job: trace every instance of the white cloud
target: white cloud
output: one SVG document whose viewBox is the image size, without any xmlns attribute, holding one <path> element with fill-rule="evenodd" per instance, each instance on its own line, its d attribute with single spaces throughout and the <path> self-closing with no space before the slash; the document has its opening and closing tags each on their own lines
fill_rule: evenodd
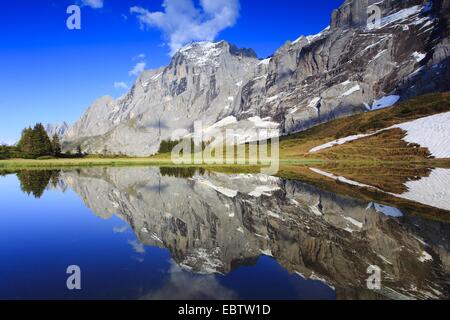
<svg viewBox="0 0 450 320">
<path fill-rule="evenodd" d="M 215 275 L 203 275 L 200 277 L 196 274 L 192 272 L 183 270 L 172 261 L 171 267 L 169 270 L 169 276 L 164 285 L 150 292 L 140 299 L 143 300 L 225 300 L 231 300 L 239 298 L 236 293 L 220 283 Z"/>
<path fill-rule="evenodd" d="M 129 86 L 124 82 L 116 82 L 114 83 L 114 87 L 115 89 L 119 89 L 128 90 L 129 88 Z"/>
<path fill-rule="evenodd" d="M 103 7 L 104 5 L 103 0 L 82 0 L 82 4 L 86 6 L 88 6 L 94 9 L 104 8 Z"/>
<path fill-rule="evenodd" d="M 128 242 L 131 246 L 134 251 L 139 254 L 143 254 L 145 253 L 145 249 L 144 245 L 136 240 L 131 241 L 130 239 Z"/>
<path fill-rule="evenodd" d="M 129 228 L 128 225 L 124 225 L 120 227 L 114 227 L 113 230 L 114 233 L 125 233 L 128 229 Z"/>
<path fill-rule="evenodd" d="M 135 6 L 130 8 L 130 12 L 136 14 L 139 21 L 142 27 L 152 27 L 160 29 L 168 40 L 172 55 L 183 46 L 193 41 L 213 41 L 221 31 L 235 24 L 239 16 L 240 5 L 239 0 L 200 0 L 200 8 L 195 7 L 193 0 L 164 0 L 163 5 L 164 11 L 151 12 L 144 8 Z"/>
<path fill-rule="evenodd" d="M 139 62 L 134 66 L 132 70 L 129 71 L 129 75 L 132 76 L 138 76 L 145 70 L 146 64 L 145 62 Z"/>
<path fill-rule="evenodd" d="M 138 55 L 133 58 L 133 60 L 144 60 L 146 57 L 146 55 L 142 53 Z"/>
</svg>

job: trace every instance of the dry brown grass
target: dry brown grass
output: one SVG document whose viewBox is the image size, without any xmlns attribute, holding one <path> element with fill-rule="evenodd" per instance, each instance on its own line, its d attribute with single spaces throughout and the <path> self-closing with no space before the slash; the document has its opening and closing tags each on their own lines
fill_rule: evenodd
<svg viewBox="0 0 450 320">
<path fill-rule="evenodd" d="M 331 148 L 322 151 L 311 156 L 321 155 L 319 157 L 329 160 L 344 160 L 363 161 L 376 159 L 377 161 L 390 162 L 396 161 L 413 162 L 419 162 L 431 158 L 428 148 L 423 148 L 419 145 L 409 144 L 403 140 L 406 133 L 400 129 L 391 129 L 370 137 L 364 138 Z"/>
<path fill-rule="evenodd" d="M 403 136 L 401 130 L 393 130 L 381 133 L 375 136 L 312 154 L 308 153 L 312 148 L 337 139 L 357 134 L 374 132 L 397 124 L 440 113 L 450 111 L 450 93 L 439 93 L 427 95 L 401 103 L 393 107 L 335 120 L 312 128 L 303 132 L 285 137 L 281 141 L 281 154 L 283 159 L 302 158 L 314 158 L 334 160 L 379 161 L 421 161 L 429 159 L 426 150 L 413 145 L 408 145 L 402 141 Z"/>
</svg>

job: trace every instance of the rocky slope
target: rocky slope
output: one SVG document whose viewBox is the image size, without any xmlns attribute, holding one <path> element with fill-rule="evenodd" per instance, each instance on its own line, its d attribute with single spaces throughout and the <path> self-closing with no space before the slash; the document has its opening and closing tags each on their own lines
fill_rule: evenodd
<svg viewBox="0 0 450 320">
<path fill-rule="evenodd" d="M 62 122 L 64 123 L 52 124 L 47 124 L 45 127 L 45 129 L 49 137 L 53 137 L 56 133 L 59 137 L 63 137 L 66 133 L 70 126 L 69 125 L 67 122 Z"/>
<path fill-rule="evenodd" d="M 167 169 L 143 168 L 106 168 L 64 172 L 61 176 L 62 185 L 69 187 L 77 193 L 94 213 L 106 219 L 115 214 L 127 221 L 134 231 L 142 244 L 168 249 L 176 263 L 186 270 L 201 274 L 227 274 L 239 267 L 254 263 L 261 255 L 272 255 L 284 268 L 305 278 L 319 279 L 335 289 L 338 299 L 372 298 L 378 295 L 388 298 L 449 298 L 447 277 L 450 271 L 448 247 L 448 225 L 413 217 L 397 209 L 330 193 L 300 182 L 280 179 L 263 175 L 228 175 L 217 173 L 198 173 L 189 178 L 178 178 L 180 172 Z M 376 293 L 368 291 L 366 285 L 368 265 L 378 265 L 383 271 L 383 290 Z"/>
<path fill-rule="evenodd" d="M 161 140 L 170 138 L 175 130 L 182 129 L 193 132 L 193 122 L 200 119 L 207 128 L 224 119 L 223 127 L 246 128 L 262 123 L 262 127 L 278 128 L 280 134 L 288 134 L 343 116 L 390 106 L 401 99 L 406 99 L 428 92 L 450 90 L 449 58 L 450 54 L 450 24 L 449 20 L 450 2 L 446 0 L 427 1 L 423 0 L 347 0 L 332 16 L 330 27 L 319 34 L 300 38 L 281 47 L 271 58 L 259 61 L 252 50 L 237 48 L 226 42 L 192 44 L 180 50 L 166 68 L 144 72 L 127 95 L 116 101 L 109 97 L 101 98 L 91 106 L 85 114 L 65 135 L 65 149 L 74 148 L 75 143 L 82 143 L 84 150 L 94 153 L 123 153 L 142 156 L 156 153 Z M 381 20 L 376 24 L 367 23 L 368 17 L 366 8 L 376 2 L 381 11 Z"/>
</svg>

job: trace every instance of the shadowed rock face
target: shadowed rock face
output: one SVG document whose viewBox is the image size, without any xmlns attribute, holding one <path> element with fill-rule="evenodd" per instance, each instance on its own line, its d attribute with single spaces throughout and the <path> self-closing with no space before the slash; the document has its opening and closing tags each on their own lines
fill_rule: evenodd
<svg viewBox="0 0 450 320">
<path fill-rule="evenodd" d="M 144 72 L 127 95 L 115 101 L 109 97 L 101 98 L 90 107 L 79 121 L 68 130 L 64 138 L 66 150 L 74 149 L 81 142 L 84 151 L 92 153 L 121 153 L 140 156 L 155 154 L 161 141 L 169 139 L 174 130 L 183 129 L 192 132 L 194 120 L 202 120 L 205 126 L 209 126 L 229 116 L 242 120 L 259 117 L 279 124 L 280 133 L 286 134 L 301 130 L 343 116 L 370 110 L 379 99 L 393 94 L 405 99 L 431 92 L 450 90 L 450 76 L 449 65 L 450 47 L 449 0 L 434 0 L 430 6 L 426 0 L 348 0 L 332 15 L 330 27 L 315 36 L 301 37 L 293 42 L 289 41 L 273 54 L 272 58 L 259 61 L 252 49 L 240 49 L 224 41 L 217 43 L 193 43 L 176 53 L 168 67 Z M 376 3 L 381 11 L 381 24 L 373 28 L 367 25 L 367 7 Z M 242 127 L 247 128 L 243 120 Z"/>
<path fill-rule="evenodd" d="M 263 175 L 228 175 L 216 173 L 197 173 L 191 178 L 176 178 L 175 174 L 161 175 L 159 169 L 145 168 L 111 168 L 107 169 L 85 169 L 78 172 L 61 172 L 61 185 L 72 188 L 96 215 L 106 219 L 115 214 L 128 222 L 143 244 L 169 249 L 176 263 L 184 269 L 201 274 L 228 273 L 241 266 L 252 264 L 262 255 L 270 255 L 291 273 L 296 272 L 306 278 L 320 279 L 335 288 L 338 298 L 449 298 L 448 275 L 450 271 L 449 244 L 449 225 L 412 218 L 408 214 L 395 218 L 384 214 L 395 210 L 372 203 L 365 202 L 323 191 L 298 181 L 288 181 Z M 367 269 L 371 264 L 381 267 L 383 290 L 376 292 L 366 290 Z"/>
</svg>

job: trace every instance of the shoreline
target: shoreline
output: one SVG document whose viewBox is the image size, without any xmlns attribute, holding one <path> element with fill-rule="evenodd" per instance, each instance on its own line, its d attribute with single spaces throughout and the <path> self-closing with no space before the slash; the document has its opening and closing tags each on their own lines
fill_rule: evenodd
<svg viewBox="0 0 450 320">
<path fill-rule="evenodd" d="M 252 168 L 260 168 L 267 165 L 237 164 L 205 164 L 207 163 L 197 164 L 193 163 L 187 164 L 174 164 L 170 159 L 164 158 L 86 158 L 82 159 L 48 159 L 44 160 L 26 159 L 16 159 L 0 160 L 0 169 L 11 169 L 44 168 L 87 167 L 110 166 L 153 166 L 176 167 L 205 167 Z M 399 160 L 393 161 L 367 160 L 358 159 L 354 160 L 349 159 L 343 160 L 332 160 L 315 158 L 291 159 L 279 159 L 280 166 L 287 165 L 317 165 L 336 164 L 350 166 L 372 165 L 372 166 L 405 164 L 412 165 L 423 166 L 442 167 L 446 168 L 450 167 L 450 159 L 432 159 L 412 161 L 408 160 L 403 161 Z"/>
</svg>

